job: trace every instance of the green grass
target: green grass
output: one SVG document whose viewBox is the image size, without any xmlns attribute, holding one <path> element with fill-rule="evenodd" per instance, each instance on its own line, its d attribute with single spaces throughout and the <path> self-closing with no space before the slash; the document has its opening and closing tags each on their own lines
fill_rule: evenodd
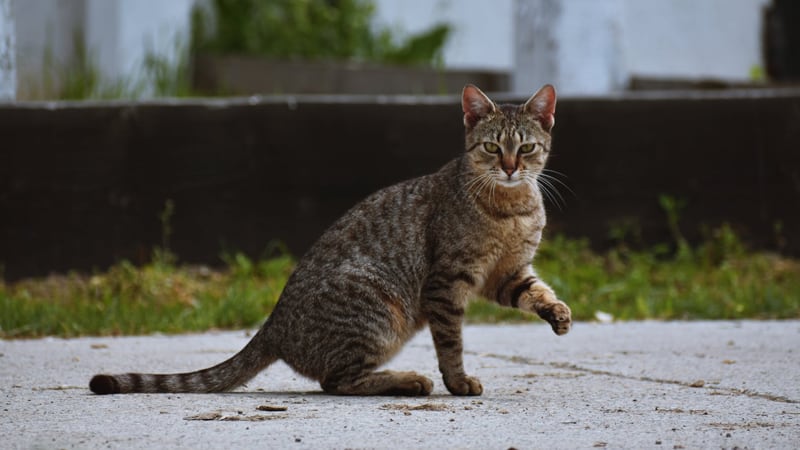
<svg viewBox="0 0 800 450">
<path fill-rule="evenodd" d="M 224 271 L 213 271 L 206 268 L 177 266 L 167 261 L 156 262 L 143 267 L 136 267 L 124 261 L 105 272 L 89 276 L 77 274 L 25 280 L 16 283 L 0 285 L 0 337 L 32 337 L 48 335 L 64 336 L 138 334 L 157 332 L 174 333 L 222 328 L 252 327 L 263 321 L 269 311 L 273 308 L 294 265 L 292 258 L 287 256 L 256 262 L 238 254 L 226 259 L 228 266 Z"/>
<path fill-rule="evenodd" d="M 543 245 L 534 264 L 538 273 L 572 309 L 574 317 L 579 320 L 593 320 L 597 312 L 605 312 L 620 320 L 645 319 L 777 319 L 800 318 L 800 261 L 770 253 L 746 251 L 727 226 L 714 231 L 711 238 L 698 247 L 681 246 L 677 251 L 671 251 L 665 246 L 636 251 L 623 246 L 601 253 L 593 252 L 586 240 L 573 240 L 556 237 Z M 502 308 L 484 301 L 476 301 L 468 308 L 468 319 L 477 322 L 504 320 L 531 320 L 530 316 Z"/>
<path fill-rule="evenodd" d="M 157 252 L 153 262 L 140 268 L 124 261 L 104 272 L 91 275 L 71 274 L 0 284 L 0 338 L 14 338 L 50 335 L 61 336 L 139 334 L 156 332 L 175 333 L 213 329 L 251 327 L 259 325 L 272 309 L 294 265 L 293 258 L 286 256 L 256 262 L 240 254 L 224 258 L 227 266 L 222 270 L 180 266 L 168 254 Z M 714 231 L 704 244 L 693 248 L 683 244 L 675 252 L 662 247 L 635 251 L 623 245 L 602 253 L 592 251 L 586 241 L 554 237 L 544 243 L 536 259 L 537 271 L 571 307 L 576 320 L 593 320 L 597 311 L 612 314 L 615 319 L 767 319 L 800 318 L 800 261 L 768 253 L 747 251 L 727 226 Z M 470 322 L 489 322 L 538 320 L 533 317 L 477 299 L 468 307 L 467 318 Z"/>
</svg>

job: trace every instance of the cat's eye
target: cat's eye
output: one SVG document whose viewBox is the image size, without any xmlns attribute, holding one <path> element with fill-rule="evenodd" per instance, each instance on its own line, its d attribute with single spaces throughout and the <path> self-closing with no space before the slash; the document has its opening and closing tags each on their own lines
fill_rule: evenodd
<svg viewBox="0 0 800 450">
<path fill-rule="evenodd" d="M 536 146 L 536 144 L 532 143 L 527 143 L 520 146 L 518 152 L 524 154 L 532 153 Z"/>
<path fill-rule="evenodd" d="M 497 154 L 501 153 L 501 149 L 500 148 L 497 144 L 490 142 L 485 142 L 484 144 L 484 148 L 488 153 Z"/>
</svg>

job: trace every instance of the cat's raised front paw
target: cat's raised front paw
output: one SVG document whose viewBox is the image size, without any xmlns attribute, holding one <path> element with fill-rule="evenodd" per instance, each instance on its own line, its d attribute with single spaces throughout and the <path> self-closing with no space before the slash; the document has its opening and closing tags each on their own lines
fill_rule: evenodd
<svg viewBox="0 0 800 450">
<path fill-rule="evenodd" d="M 482 394 L 483 390 L 481 383 L 477 378 L 464 375 L 464 376 L 450 380 L 446 379 L 444 380 L 447 388 L 451 394 L 463 396 L 468 395 L 476 396 Z"/>
<path fill-rule="evenodd" d="M 571 324 L 571 310 L 565 303 L 559 300 L 537 311 L 540 317 L 549 323 L 556 335 L 564 335 L 570 330 Z"/>
</svg>

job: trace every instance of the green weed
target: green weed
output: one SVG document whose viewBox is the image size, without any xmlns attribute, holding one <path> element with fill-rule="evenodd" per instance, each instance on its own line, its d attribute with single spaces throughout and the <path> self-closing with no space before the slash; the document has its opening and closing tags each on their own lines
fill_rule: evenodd
<svg viewBox="0 0 800 450">
<path fill-rule="evenodd" d="M 282 256 L 255 263 L 240 254 L 227 258 L 233 264 L 224 270 L 213 270 L 203 267 L 183 267 L 175 265 L 172 258 L 157 257 L 149 266 L 137 267 L 125 261 L 104 272 L 89 276 L 77 274 L 25 280 L 11 284 L 0 284 L 0 337 L 28 337 L 48 335 L 64 336 L 138 334 L 157 332 L 174 333 L 222 328 L 252 327 L 262 322 L 274 306 L 293 267 L 292 257 Z"/>
<path fill-rule="evenodd" d="M 342 0 L 335 2 L 323 0 L 278 0 L 267 2 L 256 0 L 213 0 L 205 7 L 196 7 L 192 16 L 192 50 L 214 53 L 260 55 L 282 60 L 300 59 L 311 60 L 366 61 L 392 64 L 433 66 L 440 62 L 443 47 L 451 33 L 449 25 L 440 24 L 420 33 L 403 37 L 394 29 L 376 27 L 373 22 L 375 3 L 368 0 Z"/>
<path fill-rule="evenodd" d="M 624 244 L 599 254 L 591 249 L 588 241 L 569 239 L 559 236 L 544 242 L 534 264 L 540 277 L 553 287 L 561 299 L 569 304 L 576 320 L 593 320 L 598 312 L 607 313 L 620 320 L 643 319 L 775 319 L 800 318 L 800 262 L 769 253 L 748 251 L 729 226 L 725 225 L 712 231 L 704 243 L 693 248 L 683 240 L 677 251 L 671 252 L 665 245 L 643 250 L 632 250 Z M 506 311 L 498 306 L 479 300 L 468 307 L 468 319 L 477 322 L 504 320 L 533 320 L 532 316 Z"/>
<path fill-rule="evenodd" d="M 138 334 L 157 332 L 174 333 L 222 328 L 254 327 L 261 323 L 273 308 L 294 265 L 293 259 L 276 246 L 276 257 L 254 260 L 239 252 L 225 255 L 223 269 L 177 265 L 175 257 L 165 250 L 158 251 L 150 264 L 138 267 L 125 261 L 94 275 L 70 274 L 0 284 L 0 337 L 9 338 L 21 337 Z M 593 251 L 587 241 L 556 236 L 544 242 L 534 263 L 538 273 L 570 305 L 576 320 L 593 320 L 598 312 L 608 313 L 618 320 L 647 319 L 773 319 L 800 318 L 800 261 L 768 253 L 748 251 L 728 225 L 711 231 L 703 244 L 674 251 L 662 246 L 641 250 L 632 250 L 624 245 L 602 252 Z M 483 300 L 474 300 L 468 307 L 467 320 L 471 322 L 536 321 L 534 316 L 498 306 Z M 168 205 L 162 222 L 168 223 Z"/>
<path fill-rule="evenodd" d="M 149 96 L 162 97 L 186 97 L 195 94 L 191 91 L 188 44 L 177 35 L 173 41 L 175 58 L 170 59 L 165 52 L 159 50 L 149 43 L 143 59 L 132 73 L 116 76 L 105 75 L 100 67 L 95 54 L 87 45 L 82 30 L 76 30 L 72 36 L 74 53 L 69 63 L 57 60 L 49 47 L 45 49 L 42 59 L 42 73 L 35 77 L 25 77 L 21 81 L 22 97 L 26 100 L 101 100 L 124 99 L 138 100 Z"/>
</svg>

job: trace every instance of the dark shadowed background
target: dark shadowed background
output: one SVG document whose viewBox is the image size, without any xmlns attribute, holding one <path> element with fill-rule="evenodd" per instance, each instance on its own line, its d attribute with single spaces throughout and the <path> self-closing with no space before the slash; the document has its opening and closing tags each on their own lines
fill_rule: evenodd
<svg viewBox="0 0 800 450">
<path fill-rule="evenodd" d="M 242 251 L 257 257 L 274 250 L 274 242 L 283 242 L 299 257 L 333 220 L 372 191 L 403 179 L 429 173 L 461 152 L 463 135 L 458 97 L 299 96 L 263 98 L 141 103 L 27 103 L 0 105 L 0 260 L 6 280 L 61 271 L 101 269 L 123 258 L 139 263 L 149 260 L 153 247 L 166 244 L 186 263 L 218 264 L 223 252 Z M 604 246 L 621 233 L 644 245 L 672 241 L 666 214 L 658 199 L 666 195 L 685 205 L 677 211 L 682 233 L 690 240 L 701 238 L 704 229 L 727 222 L 752 246 L 800 256 L 800 91 L 783 89 L 628 94 L 601 98 L 563 98 L 558 102 L 554 147 L 548 167 L 561 173 L 561 206 L 550 203 L 548 232 L 589 237 L 595 246 Z M 165 222 L 160 219 L 169 200 L 175 212 Z"/>
</svg>

